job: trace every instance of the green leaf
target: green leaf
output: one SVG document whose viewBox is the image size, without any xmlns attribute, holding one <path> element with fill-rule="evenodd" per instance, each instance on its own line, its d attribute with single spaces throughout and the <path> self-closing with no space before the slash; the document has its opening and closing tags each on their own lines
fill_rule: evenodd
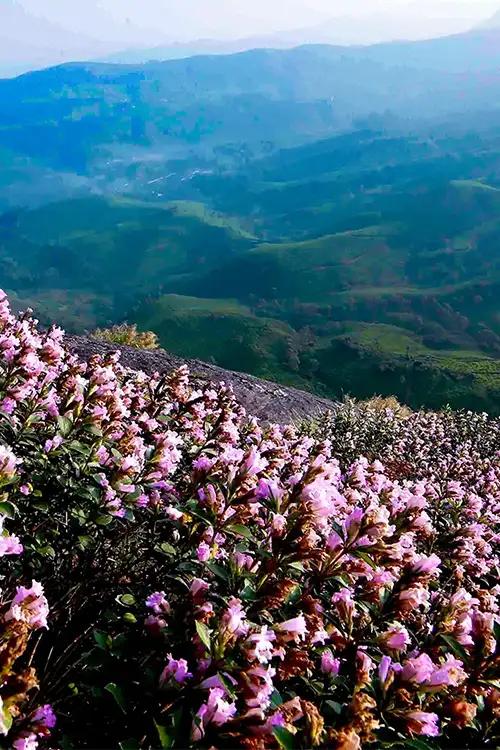
<svg viewBox="0 0 500 750">
<path fill-rule="evenodd" d="M 133 624 L 137 622 L 137 618 L 134 614 L 130 612 L 126 612 L 123 616 L 123 620 L 128 623 Z"/>
<path fill-rule="evenodd" d="M 36 549 L 37 553 L 45 557 L 49 557 L 53 559 L 56 557 L 56 553 L 55 549 L 51 546 L 50 545 L 46 545 L 46 546 L 39 547 Z"/>
<path fill-rule="evenodd" d="M 165 554 L 169 556 L 174 556 L 176 555 L 176 551 L 174 547 L 170 544 L 167 542 L 165 542 L 160 545 L 160 550 Z"/>
<path fill-rule="evenodd" d="M 124 594 L 116 597 L 116 601 L 120 604 L 124 606 L 133 606 L 136 602 L 136 600 L 134 596 L 130 594 Z"/>
<path fill-rule="evenodd" d="M 339 703 L 335 701 L 330 700 L 326 700 L 325 703 L 336 715 L 340 715 L 342 712 L 342 705 Z"/>
<path fill-rule="evenodd" d="M 112 516 L 108 514 L 103 514 L 99 516 L 98 516 L 95 522 L 97 525 L 102 526 L 106 526 L 113 522 L 113 516 Z"/>
<path fill-rule="evenodd" d="M 78 441 L 74 440 L 69 443 L 66 447 L 87 457 L 90 453 L 90 448 Z"/>
<path fill-rule="evenodd" d="M 372 569 L 376 570 L 377 566 L 373 559 L 365 552 L 361 550 L 356 550 L 356 556 L 362 560 L 369 565 Z"/>
<path fill-rule="evenodd" d="M 7 501 L 2 501 L 4 502 L 0 502 L 0 514 L 9 518 L 14 518 L 16 511 L 15 506 L 11 503 Z"/>
<path fill-rule="evenodd" d="M 419 738 L 414 738 L 409 740 L 405 740 L 404 748 L 414 748 L 414 750 L 436 750 L 436 746 L 431 743 Z"/>
<path fill-rule="evenodd" d="M 234 690 L 232 685 L 226 677 L 220 672 L 218 672 L 217 675 L 222 685 L 226 692 L 231 698 L 232 700 L 236 700 L 237 696 Z"/>
<path fill-rule="evenodd" d="M 81 549 L 85 549 L 93 542 L 93 538 L 91 536 L 87 535 L 83 535 L 78 537 L 78 543 Z"/>
<path fill-rule="evenodd" d="M 98 630 L 94 630 L 93 635 L 96 642 L 99 647 L 104 650 L 108 650 L 112 642 L 111 637 L 107 634 L 103 632 Z"/>
<path fill-rule="evenodd" d="M 93 435 L 98 437 L 102 437 L 103 435 L 102 430 L 97 427 L 97 426 L 93 425 L 85 426 L 85 430 L 89 433 Z"/>
<path fill-rule="evenodd" d="M 277 690 L 274 690 L 270 697 L 271 704 L 275 707 L 279 707 L 283 704 L 283 700 L 280 694 Z"/>
<path fill-rule="evenodd" d="M 240 597 L 245 601 L 249 601 L 249 602 L 257 600 L 257 595 L 254 587 L 250 583 L 246 583 L 245 587 L 244 587 L 240 593 Z"/>
<path fill-rule="evenodd" d="M 166 750 L 172 748 L 174 742 L 174 738 L 170 735 L 166 727 L 159 724 L 155 721 L 155 725 L 158 735 L 162 750 Z"/>
<path fill-rule="evenodd" d="M 49 509 L 49 504 L 46 502 L 37 502 L 32 504 L 34 508 L 43 512 L 47 512 Z"/>
<path fill-rule="evenodd" d="M 108 683 L 104 689 L 112 695 L 120 709 L 121 709 L 123 713 L 126 713 L 125 701 L 122 689 L 115 683 Z"/>
<path fill-rule="evenodd" d="M 462 661 L 467 662 L 468 660 L 468 653 L 464 648 L 456 639 L 451 636 L 443 634 L 440 634 L 442 639 L 449 647 L 455 655 L 459 657 Z"/>
<path fill-rule="evenodd" d="M 60 434 L 64 437 L 67 437 L 70 433 L 72 429 L 73 425 L 69 418 L 60 415 L 57 419 Z"/>
<path fill-rule="evenodd" d="M 2 712 L 2 722 L 4 726 L 7 731 L 11 728 L 13 721 L 13 717 L 10 712 L 7 708 L 4 708 Z"/>
<path fill-rule="evenodd" d="M 205 565 L 212 573 L 223 580 L 227 582 L 229 579 L 229 575 L 227 571 L 221 566 L 216 563 L 212 562 L 206 562 Z"/>
<path fill-rule="evenodd" d="M 210 632 L 206 625 L 202 622 L 196 621 L 196 630 L 199 637 L 203 644 L 209 652 L 211 649 L 211 639 Z"/>
<path fill-rule="evenodd" d="M 238 524 L 227 526 L 225 530 L 230 533 L 235 535 L 240 536 L 253 542 L 254 538 L 250 530 L 246 526 Z"/>
<path fill-rule="evenodd" d="M 283 727 L 275 726 L 273 729 L 273 733 L 280 747 L 284 750 L 294 750 L 294 735 Z"/>
</svg>

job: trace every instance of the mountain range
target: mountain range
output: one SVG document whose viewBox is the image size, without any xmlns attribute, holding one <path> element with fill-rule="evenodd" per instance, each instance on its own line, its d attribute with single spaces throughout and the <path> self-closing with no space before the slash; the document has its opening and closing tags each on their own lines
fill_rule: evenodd
<svg viewBox="0 0 500 750">
<path fill-rule="evenodd" d="M 405 6 L 399 13 L 393 8 L 383 13 L 380 9 L 365 16 L 341 16 L 314 26 L 250 37 L 230 39 L 215 39 L 207 38 L 164 44 L 152 47 L 137 47 L 120 51 L 106 57 L 103 61 L 117 63 L 134 64 L 204 55 L 232 54 L 255 49 L 287 49 L 308 44 L 322 44 L 346 46 L 372 45 L 400 40 L 409 41 L 427 41 L 432 39 L 476 30 L 498 28 L 500 24 L 500 10 L 477 25 L 469 14 L 463 14 L 464 7 L 450 5 L 440 12 L 435 3 L 430 5 L 420 1 Z"/>
<path fill-rule="evenodd" d="M 227 54 L 259 48 L 290 48 L 306 44 L 366 45 L 398 39 L 419 40 L 464 32 L 476 27 L 494 25 L 496 21 L 485 17 L 494 9 L 494 0 L 482 0 L 474 4 L 461 2 L 436 3 L 425 0 L 409 2 L 399 9 L 384 10 L 376 5 L 369 11 L 360 9 L 354 3 L 350 6 L 336 4 L 331 18 L 323 13 L 320 23 L 314 21 L 314 13 L 308 24 L 265 33 L 260 32 L 243 36 L 237 33 L 239 15 L 235 6 L 232 16 L 220 3 L 211 15 L 215 18 L 222 13 L 234 27 L 231 33 L 222 34 L 220 38 L 208 36 L 196 37 L 193 26 L 190 36 L 188 30 L 198 13 L 190 14 L 188 4 L 169 9 L 170 24 L 165 14 L 153 18 L 146 7 L 141 15 L 132 3 L 123 4 L 121 12 L 111 0 L 102 1 L 89 0 L 80 13 L 73 13 L 68 5 L 60 0 L 0 0 L 0 76 L 9 77 L 25 72 L 71 61 L 97 61 L 136 64 L 156 60 L 178 59 L 202 54 Z M 281 21 L 290 24 L 294 15 Z"/>
<path fill-rule="evenodd" d="M 168 350 L 315 391 L 321 395 L 392 393 L 414 406 L 447 403 L 500 413 L 500 266 L 498 258 L 500 235 L 500 31 L 491 28 L 429 41 L 357 47 L 307 46 L 289 50 L 258 50 L 227 56 L 209 56 L 132 66 L 96 63 L 64 65 L 0 82 L 0 146 L 4 167 L 0 177 L 0 281 L 17 307 L 33 305 L 44 322 L 56 320 L 74 333 L 127 319 L 156 332 Z"/>
</svg>

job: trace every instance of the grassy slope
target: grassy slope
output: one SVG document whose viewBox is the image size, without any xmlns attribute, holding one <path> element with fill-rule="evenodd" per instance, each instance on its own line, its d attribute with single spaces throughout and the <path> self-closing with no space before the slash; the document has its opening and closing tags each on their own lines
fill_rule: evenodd
<svg viewBox="0 0 500 750">
<path fill-rule="evenodd" d="M 49 205 L 37 210 L 15 212 L 0 218 L 0 281 L 26 303 L 38 303 L 47 318 L 56 319 L 73 330 L 127 317 L 159 333 L 163 345 L 181 354 L 215 360 L 218 364 L 305 386 L 334 396 L 345 390 L 364 396 L 374 392 L 393 393 L 415 405 L 446 402 L 500 411 L 500 333 L 499 298 L 500 182 L 497 171 L 499 139 L 443 142 L 434 139 L 392 138 L 364 132 L 285 152 L 250 166 L 242 175 L 201 176 L 195 186 L 199 197 L 210 195 L 212 199 L 148 203 L 142 200 L 94 198 Z"/>
<path fill-rule="evenodd" d="M 286 323 L 253 315 L 249 308 L 229 299 L 207 299 L 174 295 L 164 295 L 158 299 L 145 304 L 138 310 L 135 317 L 142 328 L 155 330 L 163 347 L 170 351 L 189 357 L 197 357 L 229 369 L 237 369 L 270 379 L 277 379 L 291 385 L 307 385 L 307 381 L 299 376 L 295 352 L 297 348 L 298 334 Z"/>
</svg>

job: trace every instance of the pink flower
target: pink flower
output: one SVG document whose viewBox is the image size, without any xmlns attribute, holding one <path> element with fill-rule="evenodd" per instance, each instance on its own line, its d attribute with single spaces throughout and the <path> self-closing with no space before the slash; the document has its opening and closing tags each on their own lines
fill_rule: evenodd
<svg viewBox="0 0 500 750">
<path fill-rule="evenodd" d="M 50 704 L 46 704 L 36 709 L 31 718 L 32 722 L 36 724 L 40 724 L 43 728 L 51 729 L 55 727 L 56 723 L 56 716 Z"/>
<path fill-rule="evenodd" d="M 344 620 L 349 620 L 353 615 L 355 604 L 352 595 L 353 592 L 347 588 L 343 588 L 339 591 L 332 595 L 332 603 L 336 605 L 336 608 L 340 616 Z"/>
<path fill-rule="evenodd" d="M 370 680 L 372 671 L 376 667 L 373 661 L 363 649 L 364 648 L 359 648 L 356 655 L 357 675 L 357 680 L 359 684 L 366 684 Z"/>
<path fill-rule="evenodd" d="M 440 735 L 439 724 L 439 719 L 438 714 L 420 711 L 413 711 L 406 714 L 405 718 L 407 722 L 408 730 L 413 734 L 434 737 Z"/>
<path fill-rule="evenodd" d="M 7 478 L 11 478 L 15 475 L 17 466 L 21 461 L 14 454 L 9 447 L 0 444 L 0 476 Z"/>
<path fill-rule="evenodd" d="M 190 591 L 193 597 L 196 597 L 209 589 L 209 584 L 205 581 L 199 578 L 194 578 L 190 585 Z"/>
<path fill-rule="evenodd" d="M 38 746 L 38 741 L 36 735 L 33 733 L 29 733 L 17 738 L 12 744 L 13 750 L 37 750 Z"/>
<path fill-rule="evenodd" d="M 156 615 L 163 614 L 170 614 L 171 608 L 166 598 L 165 592 L 161 591 L 162 592 L 156 592 L 150 595 L 146 600 L 146 606 L 153 611 Z"/>
<path fill-rule="evenodd" d="M 273 643 L 276 639 L 276 636 L 274 632 L 269 630 L 267 626 L 262 626 L 260 632 L 252 634 L 248 637 L 246 642 L 249 647 L 249 660 L 256 660 L 264 664 L 269 662 L 273 655 Z"/>
<path fill-rule="evenodd" d="M 255 447 L 252 447 L 249 452 L 243 463 L 242 468 L 244 472 L 250 476 L 257 474 L 265 469 L 268 463 L 266 459 L 261 456 Z"/>
<path fill-rule="evenodd" d="M 329 535 L 326 542 L 327 549 L 331 551 L 335 551 L 341 547 L 343 543 L 342 539 L 337 532 L 333 531 Z"/>
<path fill-rule="evenodd" d="M 38 628 L 47 627 L 47 619 L 49 611 L 48 604 L 43 592 L 43 588 L 41 584 L 36 581 L 32 581 L 32 586 L 28 588 L 21 586 L 17 588 L 17 592 L 11 603 L 10 607 L 5 616 L 5 621 L 15 620 L 25 622 L 32 628 Z"/>
<path fill-rule="evenodd" d="M 419 584 L 402 590 L 398 597 L 403 609 L 406 611 L 410 611 L 419 607 L 427 607 L 429 600 L 429 593 L 428 589 Z"/>
<path fill-rule="evenodd" d="M 188 679 L 193 677 L 192 673 L 188 671 L 188 662 L 184 659 L 176 660 L 169 654 L 167 656 L 168 662 L 161 675 L 160 680 L 160 685 L 162 685 L 172 677 L 177 683 L 183 683 Z"/>
<path fill-rule="evenodd" d="M 229 605 L 222 617 L 222 624 L 226 631 L 232 635 L 240 636 L 245 635 L 248 631 L 248 625 L 245 621 L 245 612 L 242 606 L 241 600 L 235 598 L 229 600 Z"/>
<path fill-rule="evenodd" d="M 259 708 L 263 710 L 269 708 L 271 696 L 274 691 L 273 679 L 276 674 L 276 670 L 270 666 L 265 667 L 258 665 L 247 670 L 247 676 L 249 679 L 248 687 L 252 694 L 252 697 L 248 698 L 246 702 L 248 707 L 253 708 Z"/>
<path fill-rule="evenodd" d="M 286 636 L 290 636 L 295 640 L 303 640 L 307 633 L 307 626 L 306 621 L 303 615 L 299 615 L 299 616 L 275 625 L 274 628 L 275 631 Z"/>
<path fill-rule="evenodd" d="M 437 574 L 442 560 L 435 554 L 431 554 L 430 556 L 421 556 L 412 563 L 412 572 L 422 575 L 427 575 L 431 576 Z"/>
<path fill-rule="evenodd" d="M 407 629 L 400 625 L 395 625 L 381 635 L 381 642 L 388 648 L 394 651 L 404 651 L 411 641 Z"/>
<path fill-rule="evenodd" d="M 208 700 L 199 709 L 196 715 L 193 723 L 191 735 L 193 741 L 197 742 L 201 740 L 205 734 L 206 727 L 210 724 L 217 726 L 221 726 L 227 723 L 236 713 L 236 705 L 225 700 L 225 691 L 220 688 L 212 688 L 209 692 Z"/>
<path fill-rule="evenodd" d="M 23 547 L 19 540 L 17 536 L 11 535 L 5 536 L 0 536 L 0 557 L 10 555 L 20 555 L 23 551 Z"/>
<path fill-rule="evenodd" d="M 197 557 L 200 562 L 204 562 L 209 560 L 211 554 L 211 550 L 209 545 L 205 542 L 201 542 L 198 546 L 197 551 Z"/>
<path fill-rule="evenodd" d="M 330 650 L 327 650 L 322 653 L 321 658 L 321 670 L 326 674 L 334 677 L 338 675 L 340 668 L 340 661 L 338 658 L 334 658 Z"/>
<path fill-rule="evenodd" d="M 406 682 L 417 684 L 422 684 L 428 680 L 436 669 L 435 665 L 427 654 L 423 653 L 418 656 L 419 657 L 408 659 L 404 664 L 401 673 L 401 679 Z"/>
<path fill-rule="evenodd" d="M 440 665 L 430 676 L 426 682 L 426 686 L 438 688 L 449 686 L 457 686 L 466 680 L 467 676 L 463 668 L 463 663 L 450 654 L 447 654 L 445 662 Z"/>
<path fill-rule="evenodd" d="M 246 553 L 236 551 L 233 556 L 237 567 L 241 570 L 245 569 L 250 571 L 254 564 L 254 560 L 252 556 Z"/>
<path fill-rule="evenodd" d="M 282 535 L 286 528 L 287 520 L 285 516 L 277 513 L 273 513 L 272 516 L 271 526 L 273 531 L 277 535 Z"/>
</svg>

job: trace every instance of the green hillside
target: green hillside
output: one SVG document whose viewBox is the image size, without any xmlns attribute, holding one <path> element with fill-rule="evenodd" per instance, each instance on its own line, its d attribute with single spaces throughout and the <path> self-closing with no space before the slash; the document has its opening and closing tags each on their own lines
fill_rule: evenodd
<svg viewBox="0 0 500 750">
<path fill-rule="evenodd" d="M 474 113 L 467 90 L 461 103 L 468 111 L 433 122 L 426 73 L 419 61 L 395 86 L 394 50 L 371 50 L 381 66 L 352 90 L 351 103 L 363 101 L 365 115 L 356 129 L 351 107 L 349 124 L 331 121 L 332 111 L 347 104 L 347 82 L 370 65 L 364 51 L 342 55 L 336 49 L 317 47 L 281 52 L 268 51 L 143 66 L 67 66 L 5 83 L 0 143 L 11 160 L 0 185 L 0 207 L 6 199 L 1 186 L 10 185 L 12 206 L 0 214 L 0 285 L 9 291 L 16 307 L 33 306 L 44 323 L 55 320 L 74 332 L 127 320 L 157 333 L 168 350 L 338 397 L 347 391 L 359 396 L 390 392 L 414 406 L 451 404 L 500 412 L 500 117 L 494 104 Z M 54 200 L 51 181 L 36 203 L 19 204 L 19 186 L 35 163 L 32 194 L 44 169 L 69 180 L 79 173 L 78 196 L 68 188 L 63 199 Z M 418 75 L 429 99 L 420 119 L 395 113 L 406 97 L 402 81 Z M 453 75 L 442 63 L 443 78 L 432 72 L 433 86 L 446 84 L 442 107 L 450 107 Z M 130 129 L 137 115 L 148 127 L 132 136 Z M 395 108 L 391 113 L 380 108 L 390 91 Z M 321 107 L 330 114 L 326 128 L 316 116 Z M 327 95 L 329 85 L 337 89 L 333 105 Z"/>
</svg>

